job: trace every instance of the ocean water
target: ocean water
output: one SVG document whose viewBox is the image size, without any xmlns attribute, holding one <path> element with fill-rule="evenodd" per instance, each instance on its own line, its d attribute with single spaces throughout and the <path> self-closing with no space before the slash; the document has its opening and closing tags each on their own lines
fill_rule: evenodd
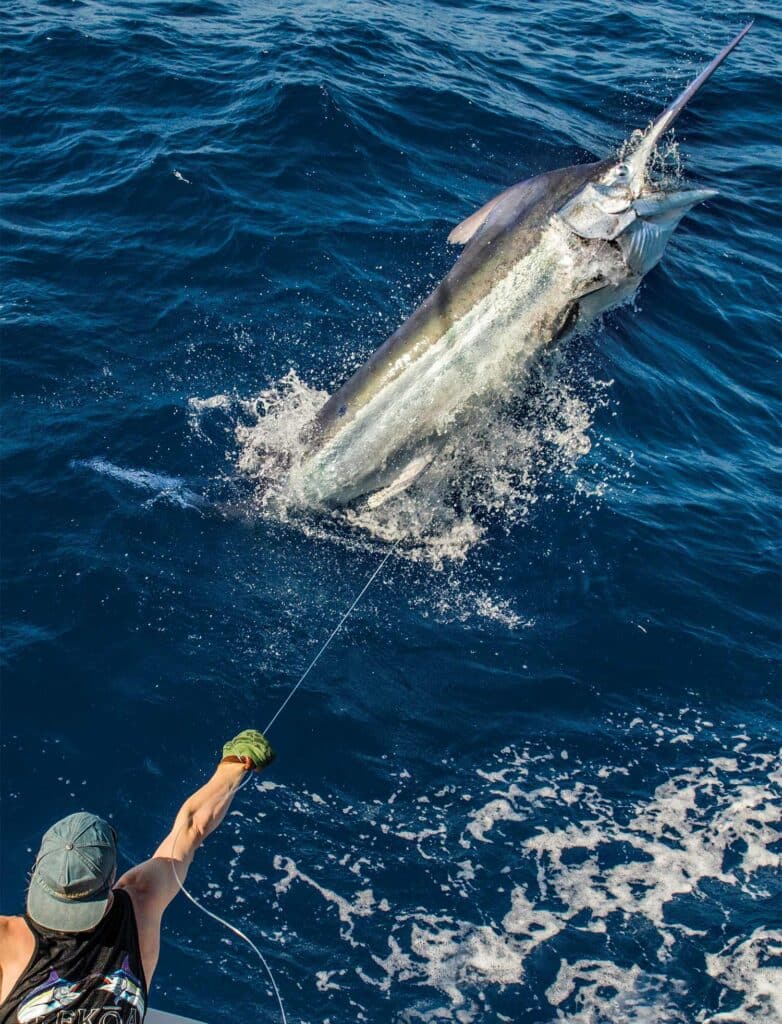
<svg viewBox="0 0 782 1024">
<path fill-rule="evenodd" d="M 224 741 L 244 726 L 263 727 L 393 544 L 384 569 L 270 733 L 279 759 L 237 798 L 228 820 L 199 854 L 188 881 L 195 896 L 253 937 L 269 960 L 291 1022 L 733 1023 L 782 1021 L 779 517 L 779 18 L 768 5 L 641 3 L 380 2 L 9 2 L 2 11 L 2 486 L 2 912 L 18 912 L 41 831 L 59 816 L 86 807 L 116 822 L 124 867 L 151 854 L 182 799 L 205 779 Z M 380 509 L 330 516 L 286 503 L 285 470 L 318 403 L 392 331 L 451 265 L 450 227 L 507 185 L 543 170 L 611 154 L 666 103 L 754 13 L 756 26 L 681 119 L 674 152 L 688 180 L 721 193 L 686 219 L 635 302 L 542 360 L 513 399 L 490 404 L 414 489 Z M 152 1004 L 215 1024 L 281 1019 L 265 975 L 250 949 L 180 898 L 168 912 Z"/>
</svg>

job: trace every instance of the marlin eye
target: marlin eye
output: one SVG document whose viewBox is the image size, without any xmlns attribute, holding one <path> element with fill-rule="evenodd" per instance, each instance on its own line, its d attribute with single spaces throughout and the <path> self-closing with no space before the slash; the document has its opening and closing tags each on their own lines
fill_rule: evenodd
<svg viewBox="0 0 782 1024">
<path fill-rule="evenodd" d="M 615 175 L 616 179 L 621 180 L 626 180 L 630 175 L 630 171 L 629 166 L 625 163 L 621 163 L 616 166 Z"/>
</svg>

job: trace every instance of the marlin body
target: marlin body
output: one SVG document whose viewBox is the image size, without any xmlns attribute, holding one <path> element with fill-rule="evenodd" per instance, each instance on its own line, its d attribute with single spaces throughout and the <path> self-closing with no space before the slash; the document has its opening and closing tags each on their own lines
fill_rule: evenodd
<svg viewBox="0 0 782 1024">
<path fill-rule="evenodd" d="M 656 144 L 684 107 L 750 29 L 751 23 L 731 41 L 650 127 L 630 156 L 550 171 L 517 184 L 494 198 L 450 232 L 449 241 L 465 247 L 455 266 L 409 318 L 323 406 L 316 419 L 305 455 L 290 481 L 305 504 L 338 507 L 364 497 L 374 506 L 411 484 L 426 469 L 452 431 L 490 394 L 506 393 L 523 378 L 528 365 L 547 345 L 583 327 L 604 311 L 626 300 L 661 258 L 668 240 L 683 216 L 698 203 L 717 194 L 713 190 L 665 189 L 651 182 L 646 171 Z"/>
</svg>

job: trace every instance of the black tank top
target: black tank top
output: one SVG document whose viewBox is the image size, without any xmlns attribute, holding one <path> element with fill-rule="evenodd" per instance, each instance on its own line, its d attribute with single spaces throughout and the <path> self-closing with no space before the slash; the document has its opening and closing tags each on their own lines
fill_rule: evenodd
<svg viewBox="0 0 782 1024">
<path fill-rule="evenodd" d="M 0 1008 L 0 1024 L 142 1024 L 146 1010 L 147 990 L 140 955 L 136 922 L 132 902 L 127 892 L 117 888 L 110 911 L 91 932 L 76 934 L 55 933 L 44 929 L 25 915 L 25 920 L 35 939 L 36 945 L 31 961 Z"/>
</svg>

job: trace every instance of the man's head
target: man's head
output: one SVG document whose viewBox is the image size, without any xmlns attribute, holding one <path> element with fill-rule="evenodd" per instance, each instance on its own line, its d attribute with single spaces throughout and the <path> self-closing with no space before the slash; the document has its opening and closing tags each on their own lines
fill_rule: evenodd
<svg viewBox="0 0 782 1024">
<path fill-rule="evenodd" d="M 75 933 L 88 931 L 95 927 L 103 917 L 110 902 L 112 885 L 116 874 L 116 834 L 110 824 L 95 815 L 79 811 L 56 822 L 44 835 L 31 877 L 27 899 L 27 912 L 34 922 L 49 930 Z"/>
</svg>

